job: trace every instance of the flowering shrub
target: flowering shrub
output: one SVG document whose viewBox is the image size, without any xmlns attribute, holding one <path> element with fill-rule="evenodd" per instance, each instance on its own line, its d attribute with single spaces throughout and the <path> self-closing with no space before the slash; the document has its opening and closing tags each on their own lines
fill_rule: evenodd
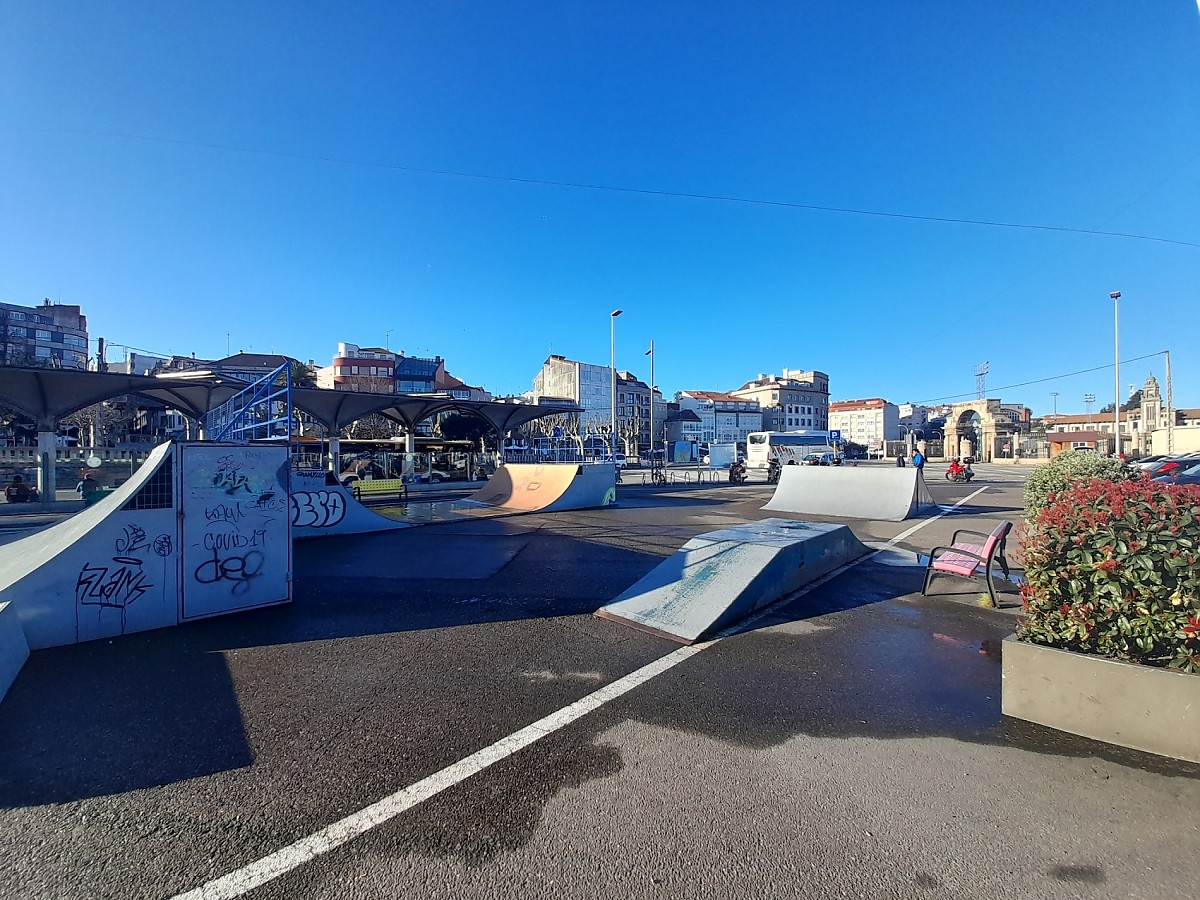
<svg viewBox="0 0 1200 900">
<path fill-rule="evenodd" d="M 1027 520 L 1032 521 L 1039 510 L 1048 504 L 1052 496 L 1067 490 L 1070 485 L 1076 482 L 1097 478 L 1115 482 L 1137 480 L 1143 475 L 1139 469 L 1127 465 L 1119 459 L 1103 456 L 1093 451 L 1064 451 L 1045 464 L 1038 466 L 1030 475 L 1025 484 L 1023 493 Z"/>
<path fill-rule="evenodd" d="M 1025 529 L 1020 541 L 1026 569 L 1022 593 L 1025 615 L 1017 627 L 1022 641 L 1200 674 L 1200 487 L 1159 483 L 1143 478 L 1137 481 L 1092 480 L 1073 484 L 1069 489 L 1052 497 Z"/>
</svg>

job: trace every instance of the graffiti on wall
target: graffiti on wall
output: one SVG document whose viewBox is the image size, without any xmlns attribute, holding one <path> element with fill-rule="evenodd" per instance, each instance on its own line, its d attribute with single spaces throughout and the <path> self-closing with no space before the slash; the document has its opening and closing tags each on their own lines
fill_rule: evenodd
<svg viewBox="0 0 1200 900">
<path fill-rule="evenodd" d="M 128 626 L 128 609 L 157 587 L 167 584 L 167 558 L 174 554 L 174 545 L 170 535 L 163 533 L 151 540 L 142 525 L 128 522 L 114 540 L 113 555 L 106 559 L 85 561 L 78 572 L 75 586 L 76 606 L 76 640 L 80 640 L 82 631 L 90 631 L 89 625 L 95 625 L 100 632 L 124 634 Z M 155 555 L 162 560 L 162 575 L 157 578 L 150 573 L 150 566 Z M 87 623 L 81 621 L 83 614 L 95 614 L 95 622 Z M 115 629 L 106 620 L 110 616 L 119 618 Z M 162 595 L 160 589 L 154 596 Z"/>
</svg>

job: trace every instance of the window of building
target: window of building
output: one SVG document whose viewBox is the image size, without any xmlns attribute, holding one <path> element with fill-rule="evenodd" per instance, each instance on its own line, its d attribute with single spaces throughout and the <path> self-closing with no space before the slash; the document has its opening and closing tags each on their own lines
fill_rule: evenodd
<svg viewBox="0 0 1200 900">
<path fill-rule="evenodd" d="M 48 330 L 40 329 L 36 329 L 35 334 L 35 340 L 50 342 L 51 338 L 51 334 Z"/>
<path fill-rule="evenodd" d="M 35 348 L 35 357 L 46 359 L 51 358 L 51 352 L 50 348 L 39 346 Z"/>
</svg>

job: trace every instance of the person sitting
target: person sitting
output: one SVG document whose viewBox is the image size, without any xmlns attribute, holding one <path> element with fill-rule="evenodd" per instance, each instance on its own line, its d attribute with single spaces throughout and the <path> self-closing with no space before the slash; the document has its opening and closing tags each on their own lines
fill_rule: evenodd
<svg viewBox="0 0 1200 900">
<path fill-rule="evenodd" d="M 92 505 L 104 496 L 106 492 L 96 479 L 92 477 L 91 473 L 85 473 L 77 488 L 86 506 Z"/>
<path fill-rule="evenodd" d="M 5 488 L 5 499 L 10 503 L 21 503 L 30 502 L 31 498 L 31 492 L 29 487 L 23 480 L 21 475 L 17 474 L 12 476 L 12 480 Z"/>
</svg>

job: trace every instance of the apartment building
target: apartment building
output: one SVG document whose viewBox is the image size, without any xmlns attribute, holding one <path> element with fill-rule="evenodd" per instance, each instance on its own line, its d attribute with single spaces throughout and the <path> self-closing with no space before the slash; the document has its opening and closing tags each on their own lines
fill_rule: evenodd
<svg viewBox="0 0 1200 900">
<path fill-rule="evenodd" d="M 829 429 L 841 430 L 843 441 L 856 443 L 871 449 L 881 449 L 885 441 L 899 440 L 901 436 L 899 407 L 881 398 L 855 400 L 837 401 L 829 404 Z"/>
<path fill-rule="evenodd" d="M 87 370 L 89 356 L 89 342 L 86 317 L 82 315 L 80 306 L 55 304 L 47 298 L 42 306 L 30 307 L 0 302 L 0 364 L 67 368 Z"/>
<path fill-rule="evenodd" d="M 812 430 L 829 430 L 829 376 L 823 372 L 784 368 L 781 375 L 761 374 L 754 380 L 728 393 L 734 398 L 757 401 L 762 412 L 762 430 L 781 431 Z"/>
<path fill-rule="evenodd" d="M 730 443 L 745 440 L 748 434 L 763 430 L 763 412 L 757 400 L 735 396 L 730 393 L 693 390 L 678 392 L 674 397 L 679 409 L 694 412 L 698 421 L 681 421 L 682 429 L 688 435 L 695 434 L 700 443 Z"/>
<path fill-rule="evenodd" d="M 609 366 L 602 366 L 569 359 L 561 355 L 551 354 L 533 380 L 533 402 L 541 402 L 543 397 L 568 400 L 584 409 L 579 421 L 583 434 L 606 433 L 613 414 L 613 373 Z"/>
</svg>

